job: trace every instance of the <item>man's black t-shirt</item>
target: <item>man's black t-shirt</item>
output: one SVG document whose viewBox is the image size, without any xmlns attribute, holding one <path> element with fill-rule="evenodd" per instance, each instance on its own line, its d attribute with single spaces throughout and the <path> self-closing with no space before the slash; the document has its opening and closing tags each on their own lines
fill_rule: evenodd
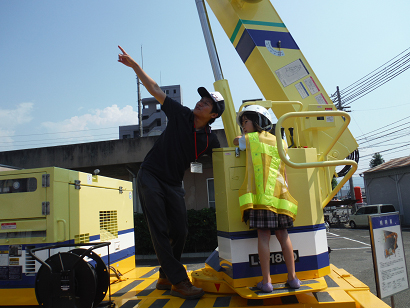
<svg viewBox="0 0 410 308">
<path fill-rule="evenodd" d="M 195 161 L 195 138 L 194 117 L 193 113 L 189 108 L 184 106 L 167 96 L 161 108 L 168 118 L 168 123 L 166 128 L 147 155 L 144 160 L 141 167 L 153 173 L 155 176 L 171 185 L 181 186 L 185 170 L 189 168 L 191 162 Z M 205 154 L 212 155 L 212 149 L 221 147 L 215 134 L 211 132 L 209 125 L 204 128 L 196 132 L 196 140 L 197 154 Z"/>
</svg>

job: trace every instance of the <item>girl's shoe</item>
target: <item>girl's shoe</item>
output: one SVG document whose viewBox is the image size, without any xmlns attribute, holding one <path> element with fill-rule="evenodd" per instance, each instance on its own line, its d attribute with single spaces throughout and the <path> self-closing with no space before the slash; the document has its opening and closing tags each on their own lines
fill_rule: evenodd
<svg viewBox="0 0 410 308">
<path fill-rule="evenodd" d="M 273 291 L 273 287 L 271 283 L 269 283 L 263 284 L 262 281 L 257 284 L 257 288 L 266 293 L 271 293 Z"/>
<path fill-rule="evenodd" d="M 292 280 L 288 280 L 287 283 L 291 288 L 296 289 L 300 288 L 301 282 L 298 278 L 296 278 Z"/>
</svg>

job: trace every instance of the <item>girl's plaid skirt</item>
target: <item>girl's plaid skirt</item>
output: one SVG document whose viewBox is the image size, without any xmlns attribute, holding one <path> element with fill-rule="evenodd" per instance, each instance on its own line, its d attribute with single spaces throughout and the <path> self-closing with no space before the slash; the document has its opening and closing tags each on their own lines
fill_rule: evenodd
<svg viewBox="0 0 410 308">
<path fill-rule="evenodd" d="M 249 227 L 259 229 L 287 229 L 293 227 L 293 219 L 289 216 L 282 214 L 278 214 L 272 211 L 268 210 L 258 210 L 250 209 L 245 211 L 244 215 L 245 223 L 249 218 Z"/>
</svg>

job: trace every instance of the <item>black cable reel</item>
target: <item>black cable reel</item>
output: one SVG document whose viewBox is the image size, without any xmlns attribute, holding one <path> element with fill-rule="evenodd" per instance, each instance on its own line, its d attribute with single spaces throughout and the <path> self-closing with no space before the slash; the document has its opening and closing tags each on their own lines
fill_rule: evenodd
<svg viewBox="0 0 410 308">
<path fill-rule="evenodd" d="M 89 243 L 87 244 L 78 244 L 56 245 L 33 249 L 29 253 L 38 261 L 42 264 L 37 274 L 35 282 L 35 292 L 37 300 L 40 306 L 55 308 L 92 308 L 98 306 L 106 296 L 110 281 L 108 268 L 100 256 L 93 252 L 94 249 L 110 245 L 110 243 Z M 67 252 L 59 252 L 53 255 L 44 261 L 35 256 L 33 252 L 48 249 L 66 247 L 71 246 L 93 246 L 88 249 L 76 248 Z M 88 261 L 84 260 L 87 256 Z"/>
<path fill-rule="evenodd" d="M 354 160 L 357 164 L 359 161 L 359 153 L 358 149 L 356 149 L 345 158 L 349 160 Z M 347 165 L 343 167 L 343 169 L 338 172 L 337 173 L 337 177 L 342 177 L 346 175 L 348 173 L 352 166 L 351 165 Z"/>
</svg>

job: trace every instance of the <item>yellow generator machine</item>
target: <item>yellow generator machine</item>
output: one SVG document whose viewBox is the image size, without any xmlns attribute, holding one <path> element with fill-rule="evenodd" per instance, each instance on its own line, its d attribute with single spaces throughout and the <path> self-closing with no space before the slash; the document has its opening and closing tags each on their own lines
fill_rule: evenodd
<svg viewBox="0 0 410 308">
<path fill-rule="evenodd" d="M 47 307 L 57 307 L 61 299 L 75 306 L 95 306 L 106 297 L 109 284 L 109 269 L 118 273 L 126 273 L 135 267 L 135 255 L 132 192 L 132 182 L 125 181 L 53 167 L 48 168 L 6 171 L 0 173 L 0 297 L 2 306 L 36 305 L 39 303 Z"/>
</svg>

